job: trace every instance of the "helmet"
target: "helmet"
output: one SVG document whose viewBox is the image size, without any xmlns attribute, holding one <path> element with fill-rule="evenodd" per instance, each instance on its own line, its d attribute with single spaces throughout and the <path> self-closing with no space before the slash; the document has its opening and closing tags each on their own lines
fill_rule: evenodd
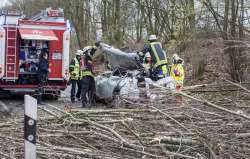
<svg viewBox="0 0 250 159">
<path fill-rule="evenodd" d="M 180 57 L 176 54 L 173 54 L 172 59 L 177 61 L 179 58 Z"/>
<path fill-rule="evenodd" d="M 182 64 L 184 64 L 184 60 L 181 58 L 176 54 L 174 54 L 172 58 L 172 63 L 177 64 L 177 63 Z"/>
<path fill-rule="evenodd" d="M 83 55 L 83 51 L 81 50 L 77 50 L 77 52 L 75 53 L 78 57 L 79 56 Z"/>
<path fill-rule="evenodd" d="M 149 52 L 148 51 L 145 55 L 145 58 L 151 58 L 151 56 Z"/>
<path fill-rule="evenodd" d="M 84 52 L 82 53 L 84 53 L 89 50 L 93 48 L 92 46 L 87 46 L 85 47 L 84 47 L 82 51 Z"/>
<path fill-rule="evenodd" d="M 150 41 L 157 40 L 157 39 L 156 35 L 151 35 L 148 37 L 148 41 Z"/>
</svg>

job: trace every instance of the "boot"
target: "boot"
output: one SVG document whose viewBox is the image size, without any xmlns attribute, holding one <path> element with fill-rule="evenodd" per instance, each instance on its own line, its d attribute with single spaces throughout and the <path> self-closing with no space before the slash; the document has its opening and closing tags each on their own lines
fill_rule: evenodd
<svg viewBox="0 0 250 159">
<path fill-rule="evenodd" d="M 75 98 L 71 98 L 71 102 L 74 103 L 75 103 Z"/>
<path fill-rule="evenodd" d="M 40 105 L 44 105 L 46 104 L 42 102 L 42 95 L 38 95 L 37 98 L 37 104 Z"/>
<path fill-rule="evenodd" d="M 87 103 L 86 106 L 87 108 L 91 108 L 91 104 L 89 103 Z"/>
<path fill-rule="evenodd" d="M 82 107 L 84 108 L 88 107 L 87 106 L 86 102 L 82 101 Z"/>
<path fill-rule="evenodd" d="M 77 96 L 77 101 L 81 101 L 81 100 L 80 96 L 79 99 Z"/>
</svg>

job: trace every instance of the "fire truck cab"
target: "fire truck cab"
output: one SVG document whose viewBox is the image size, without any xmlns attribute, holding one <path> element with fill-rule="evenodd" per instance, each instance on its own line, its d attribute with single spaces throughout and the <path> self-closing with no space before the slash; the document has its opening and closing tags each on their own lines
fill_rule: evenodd
<svg viewBox="0 0 250 159">
<path fill-rule="evenodd" d="M 70 37 L 70 28 L 67 21 L 64 18 L 63 10 L 61 9 L 55 10 L 51 8 L 48 8 L 30 19 L 25 19 L 24 15 L 20 12 L 6 11 L 1 11 L 0 16 L 0 92 L 34 92 L 36 91 L 38 83 L 37 76 L 37 72 L 40 52 L 47 51 L 49 54 L 49 65 L 51 72 L 49 73 L 48 82 L 45 91 L 51 93 L 58 93 L 66 88 L 67 84 L 69 61 Z"/>
</svg>

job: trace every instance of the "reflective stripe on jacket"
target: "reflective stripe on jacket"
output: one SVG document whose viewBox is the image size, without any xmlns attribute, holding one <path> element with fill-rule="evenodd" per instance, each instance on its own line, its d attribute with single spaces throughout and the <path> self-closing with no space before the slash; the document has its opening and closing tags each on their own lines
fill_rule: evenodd
<svg viewBox="0 0 250 159">
<path fill-rule="evenodd" d="M 151 49 L 150 53 L 152 60 L 153 64 L 153 68 L 157 68 L 158 66 L 165 65 L 168 63 L 166 54 L 163 50 L 160 42 L 153 42 L 151 43 L 150 44 L 150 49 Z"/>
<path fill-rule="evenodd" d="M 89 76 L 94 77 L 93 73 L 92 72 L 93 67 L 92 69 L 93 65 L 92 67 L 92 61 L 90 60 L 83 59 L 81 60 L 81 64 L 80 69 L 81 67 L 80 74 L 80 78 L 82 79 L 84 77 Z"/>
<path fill-rule="evenodd" d="M 85 71 L 81 71 L 81 79 L 84 77 L 89 76 L 94 77 L 94 76 L 92 72 L 88 70 L 83 70 Z"/>
<path fill-rule="evenodd" d="M 175 80 L 176 84 L 183 85 L 184 77 L 185 76 L 184 73 L 184 69 L 182 64 L 173 64 L 171 67 L 171 69 L 170 76 Z"/>
<path fill-rule="evenodd" d="M 73 71 L 70 72 L 70 79 L 78 80 L 79 79 L 80 65 L 79 60 L 78 62 L 77 58 L 74 58 L 74 65 L 70 65 L 70 69 L 71 67 Z"/>
</svg>

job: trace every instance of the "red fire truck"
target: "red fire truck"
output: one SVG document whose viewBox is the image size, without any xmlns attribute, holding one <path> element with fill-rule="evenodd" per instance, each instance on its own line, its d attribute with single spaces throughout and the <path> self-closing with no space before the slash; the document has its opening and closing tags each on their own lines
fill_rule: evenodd
<svg viewBox="0 0 250 159">
<path fill-rule="evenodd" d="M 63 10 L 61 9 L 55 10 L 51 8 L 48 8 L 32 18 L 26 19 L 21 12 L 6 11 L 2 11 L 0 15 L 0 92 L 34 92 L 37 88 L 37 69 L 39 58 L 39 54 L 43 51 L 49 51 L 49 66 L 51 70 L 48 78 L 48 82 L 45 90 L 48 92 L 58 93 L 66 88 L 68 76 L 69 58 L 70 36 L 70 28 L 67 21 L 64 18 Z"/>
</svg>

